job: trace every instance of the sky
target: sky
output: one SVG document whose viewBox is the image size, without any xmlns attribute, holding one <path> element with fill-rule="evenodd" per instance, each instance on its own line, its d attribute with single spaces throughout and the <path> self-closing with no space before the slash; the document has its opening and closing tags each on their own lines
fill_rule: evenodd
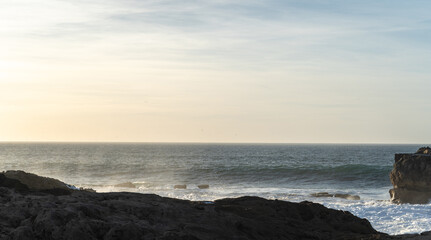
<svg viewBox="0 0 431 240">
<path fill-rule="evenodd" d="M 244 142 L 269 143 L 431 143 L 431 93 L 431 1 L 372 0 L 345 0 L 341 1 L 305 0 L 228 0 L 190 0 L 178 1 L 156 0 L 2 0 L 0 7 L 0 141 L 160 142 Z"/>
</svg>

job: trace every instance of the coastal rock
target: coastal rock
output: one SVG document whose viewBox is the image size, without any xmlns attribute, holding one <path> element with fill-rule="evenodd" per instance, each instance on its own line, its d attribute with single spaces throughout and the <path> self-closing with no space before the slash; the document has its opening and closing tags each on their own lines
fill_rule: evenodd
<svg viewBox="0 0 431 240">
<path fill-rule="evenodd" d="M 197 186 L 199 187 L 197 188 L 202 189 L 208 189 L 209 187 L 209 185 L 207 184 L 202 184 Z"/>
<path fill-rule="evenodd" d="M 187 189 L 187 185 L 183 184 L 179 184 L 181 185 L 174 185 L 174 189 Z"/>
<path fill-rule="evenodd" d="M 415 154 L 431 154 L 431 149 L 428 145 L 427 147 L 422 147 L 417 150 Z"/>
<path fill-rule="evenodd" d="M 44 190 L 56 192 L 69 192 L 73 189 L 78 189 L 56 179 L 45 177 L 38 176 L 38 175 L 21 171 L 10 170 L 2 173 L 6 178 L 11 179 L 17 180 L 21 183 L 28 187 L 29 190 L 37 190 L 39 191 Z"/>
<path fill-rule="evenodd" d="M 426 191 L 421 191 L 411 190 L 404 188 L 394 188 L 389 191 L 391 199 L 391 202 L 399 204 L 405 203 L 416 204 L 427 204 L 431 198 L 431 193 Z"/>
<path fill-rule="evenodd" d="M 0 173 L 0 187 L 5 187 L 17 190 L 18 191 L 27 191 L 29 190 L 28 186 L 20 182 L 19 180 L 8 178 L 3 174 Z"/>
<path fill-rule="evenodd" d="M 213 202 L 196 202 L 162 197 L 151 194 L 127 193 L 98 193 L 83 191 L 73 191 L 68 195 L 57 196 L 47 192 L 34 190 L 21 192 L 16 188 L 27 187 L 15 179 L 10 179 L 1 174 L 0 180 L 5 184 L 0 186 L 0 239 L 66 239 L 70 240 L 95 239 L 129 239 L 153 239 L 157 240 L 170 239 L 208 240 L 213 239 L 252 239 L 256 240 L 291 239 L 391 239 L 388 235 L 375 231 L 367 220 L 356 217 L 348 212 L 326 208 L 322 205 L 309 202 L 294 203 L 285 201 L 269 200 L 257 197 L 245 197 L 217 200 Z"/>
<path fill-rule="evenodd" d="M 395 160 L 394 167 L 390 174 L 390 180 L 394 187 L 394 188 L 390 190 L 391 201 L 395 203 L 402 203 L 421 204 L 428 203 L 431 198 L 431 148 L 427 147 L 419 149 L 415 154 L 395 154 Z"/>
<path fill-rule="evenodd" d="M 108 193 L 74 192 L 70 195 L 57 196 L 36 194 L 32 193 L 22 195 L 11 190 L 3 188 L 3 199 L 7 196 L 12 200 L 0 205 L 2 239 L 136 239 L 262 239 L 377 239 L 388 236 L 380 233 L 373 229 L 367 220 L 358 218 L 347 212 L 329 209 L 321 205 L 309 202 L 295 203 L 264 199 L 256 197 L 246 197 L 218 200 L 211 204 L 159 197 L 151 194 L 124 193 Z"/>
<path fill-rule="evenodd" d="M 310 194 L 311 196 L 316 197 L 330 197 L 341 198 L 351 200 L 360 200 L 360 196 L 356 195 L 346 194 L 336 193 L 334 194 L 326 192 L 317 192 L 319 193 L 314 193 Z"/>
<path fill-rule="evenodd" d="M 246 240 L 299 239 L 359 239 L 367 240 L 406 239 L 429 239 L 430 233 L 391 236 L 376 231 L 366 219 L 359 218 L 346 211 L 328 209 L 322 205 L 310 202 L 295 203 L 291 202 L 265 199 L 257 197 L 246 197 L 222 199 L 211 202 L 196 202 L 162 197 L 152 194 L 126 193 L 99 193 L 84 191 L 73 191 L 68 195 L 54 195 L 44 191 L 28 190 L 27 186 L 15 179 L 9 179 L 0 173 L 0 239 L 9 240 L 15 239 L 24 240 L 28 239 L 75 240 L 89 239 L 96 240 L 139 240 L 143 239 L 164 240 L 180 239 L 187 240 L 238 239 Z"/>
</svg>

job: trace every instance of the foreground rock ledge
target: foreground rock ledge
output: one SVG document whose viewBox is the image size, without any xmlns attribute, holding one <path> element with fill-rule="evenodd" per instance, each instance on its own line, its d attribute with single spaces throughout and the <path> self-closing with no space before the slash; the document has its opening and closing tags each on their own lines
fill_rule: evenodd
<svg viewBox="0 0 431 240">
<path fill-rule="evenodd" d="M 400 154 L 395 154 L 395 160 L 394 167 L 390 174 L 390 179 L 394 187 L 390 192 L 391 201 L 395 203 L 427 204 L 431 198 L 431 148 L 427 147 L 421 147 L 416 153 L 410 154 L 406 153 Z"/>
<path fill-rule="evenodd" d="M 35 190 L 15 179 L 11 179 L 0 173 L 0 239 L 68 239 L 102 239 L 106 240 L 121 239 L 127 240 L 142 239 L 181 239 L 185 240 L 210 239 L 331 239 L 422 239 L 425 235 L 388 236 L 373 229 L 368 221 L 354 216 L 350 213 L 326 208 L 322 205 L 309 202 L 295 203 L 251 197 L 244 197 L 233 199 L 223 199 L 212 202 L 196 202 L 166 198 L 150 194 L 126 193 L 98 193 L 83 191 L 72 191 L 67 194 L 61 194 Z"/>
</svg>

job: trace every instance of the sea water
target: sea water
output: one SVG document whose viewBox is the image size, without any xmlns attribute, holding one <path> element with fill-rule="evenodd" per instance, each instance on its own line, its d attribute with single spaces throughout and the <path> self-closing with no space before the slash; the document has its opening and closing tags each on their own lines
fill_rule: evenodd
<svg viewBox="0 0 431 240">
<path fill-rule="evenodd" d="M 424 231 L 431 231 L 431 205 L 397 205 L 390 203 L 388 190 L 392 187 L 389 178 L 395 153 L 414 152 L 423 145 L 358 145 L 326 144 L 201 144 L 113 143 L 0 143 L 0 170 L 22 170 L 44 176 L 52 177 L 79 187 L 92 188 L 99 192 L 122 191 L 153 193 L 163 196 L 182 199 L 211 201 L 216 199 L 249 195 L 297 202 L 305 200 L 320 203 L 331 208 L 349 211 L 355 215 L 369 220 L 376 230 L 392 234 L 416 233 Z M 348 198 L 330 197 L 335 194 L 348 194 Z M 174 185 L 185 184 L 187 189 L 175 189 Z M 326 197 L 315 197 L 316 193 L 327 192 Z M 209 185 L 209 189 L 200 189 L 198 185 Z"/>
</svg>

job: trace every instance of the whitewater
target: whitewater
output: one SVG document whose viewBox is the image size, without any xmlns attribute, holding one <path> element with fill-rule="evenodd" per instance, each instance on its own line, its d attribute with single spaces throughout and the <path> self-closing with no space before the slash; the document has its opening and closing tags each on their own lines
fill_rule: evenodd
<svg viewBox="0 0 431 240">
<path fill-rule="evenodd" d="M 389 173 L 392 169 L 394 154 L 402 152 L 414 152 L 423 145 L 388 145 L 344 144 L 206 144 L 146 143 L 0 143 L 0 166 L 2 170 L 22 170 L 44 176 L 52 177 L 79 187 L 92 188 L 100 192 L 126 191 L 145 193 L 153 193 L 163 196 L 183 199 L 208 201 L 229 197 L 237 197 L 245 195 L 298 202 L 309 201 L 320 203 L 328 207 L 348 211 L 359 217 L 368 219 L 376 230 L 390 234 L 418 233 L 431 230 L 431 205 L 392 204 L 389 200 L 389 190 L 392 186 L 389 179 Z M 186 189 L 175 189 L 174 185 L 186 185 Z M 210 188 L 201 189 L 198 185 L 208 185 Z"/>
</svg>

